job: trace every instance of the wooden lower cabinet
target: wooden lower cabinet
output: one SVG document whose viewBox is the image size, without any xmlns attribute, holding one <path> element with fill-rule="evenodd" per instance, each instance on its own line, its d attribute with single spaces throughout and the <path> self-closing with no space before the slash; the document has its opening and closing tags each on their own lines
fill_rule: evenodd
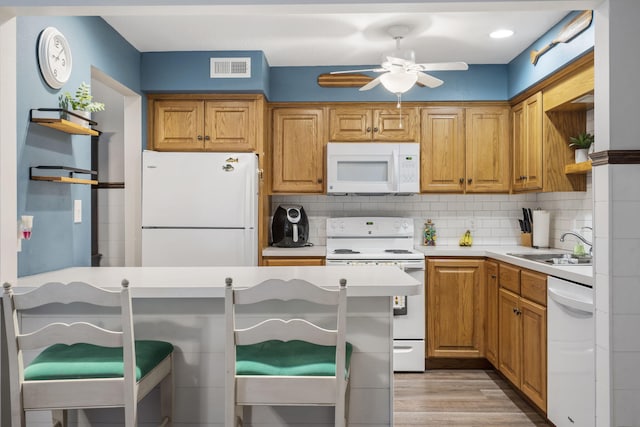
<svg viewBox="0 0 640 427">
<path fill-rule="evenodd" d="M 486 281 L 486 312 L 485 345 L 485 355 L 487 359 L 494 367 L 498 367 L 498 351 L 499 347 L 498 330 L 499 321 L 498 320 L 499 313 L 498 308 L 498 293 L 499 289 L 498 280 L 498 264 L 494 261 L 485 261 Z"/>
<path fill-rule="evenodd" d="M 427 264 L 427 300 L 426 304 L 427 318 L 427 357 L 462 358 L 484 358 L 484 280 L 484 259 L 428 259 Z"/>
<path fill-rule="evenodd" d="M 546 275 L 526 270 L 520 272 L 521 289 L 520 294 L 508 289 L 500 284 L 498 300 L 499 330 L 499 353 L 498 370 L 527 396 L 534 403 L 546 413 L 547 387 L 547 331 L 546 301 L 541 298 L 540 289 L 546 289 Z M 505 266 L 511 272 L 514 266 Z M 529 295 L 538 301 L 531 301 Z"/>
<path fill-rule="evenodd" d="M 533 401 L 538 406 L 546 412 L 547 382 L 547 369 L 546 362 L 547 360 L 546 307 L 540 305 L 522 298 L 520 300 L 520 312 L 522 332 L 522 354 L 521 391 Z"/>
<path fill-rule="evenodd" d="M 293 258 L 275 257 L 263 257 L 263 265 L 266 266 L 321 266 L 325 265 L 325 257 L 297 257 Z"/>
</svg>

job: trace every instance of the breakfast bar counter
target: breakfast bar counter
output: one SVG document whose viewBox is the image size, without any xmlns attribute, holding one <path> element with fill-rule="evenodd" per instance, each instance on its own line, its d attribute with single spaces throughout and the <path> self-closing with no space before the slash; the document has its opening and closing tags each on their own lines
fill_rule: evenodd
<svg viewBox="0 0 640 427">
<path fill-rule="evenodd" d="M 269 278 L 289 279 L 294 278 L 306 279 L 321 286 L 337 287 L 341 278 L 346 278 L 348 291 L 347 338 L 353 345 L 349 419 L 349 425 L 370 426 L 389 426 L 393 424 L 392 330 L 393 326 L 392 297 L 396 295 L 412 295 L 420 292 L 420 283 L 396 267 L 308 267 L 76 267 L 19 278 L 16 285 L 16 293 L 53 281 L 85 281 L 101 287 L 118 289 L 123 278 L 129 279 L 132 296 L 136 339 L 163 339 L 173 343 L 176 350 L 174 373 L 175 391 L 175 407 L 174 426 L 223 426 L 224 406 L 224 289 L 226 276 L 234 279 L 234 286 L 249 287 Z M 333 426 L 333 407 L 254 407 L 246 410 L 245 426 L 301 425 Z M 118 409 L 85 411 L 78 416 L 79 426 L 122 423 L 122 411 Z M 158 421 L 158 393 L 154 390 L 140 405 L 140 425 L 150 425 Z M 272 306 L 254 308 L 243 314 L 253 320 L 270 317 Z M 35 413 L 29 416 L 27 426 L 44 425 L 50 419 L 47 413 Z M 318 307 L 303 307 L 306 317 L 322 320 L 326 316 Z M 37 326 L 46 312 L 22 320 Z M 3 426 L 9 408 L 2 406 Z M 70 309 L 68 320 L 72 320 L 76 309 Z"/>
</svg>

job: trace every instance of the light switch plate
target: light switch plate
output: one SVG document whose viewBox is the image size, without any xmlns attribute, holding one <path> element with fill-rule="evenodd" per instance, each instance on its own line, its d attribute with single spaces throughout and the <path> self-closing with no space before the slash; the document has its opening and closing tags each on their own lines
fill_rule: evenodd
<svg viewBox="0 0 640 427">
<path fill-rule="evenodd" d="M 74 223 L 81 223 L 82 221 L 82 200 L 74 200 Z"/>
</svg>

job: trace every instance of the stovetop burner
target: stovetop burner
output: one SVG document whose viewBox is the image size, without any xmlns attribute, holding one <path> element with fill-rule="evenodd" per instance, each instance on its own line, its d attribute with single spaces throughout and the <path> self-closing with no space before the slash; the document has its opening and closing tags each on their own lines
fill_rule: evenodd
<svg viewBox="0 0 640 427">
<path fill-rule="evenodd" d="M 336 249 L 332 251 L 334 252 L 332 253 L 339 254 L 358 254 L 361 252 L 350 249 Z"/>
<path fill-rule="evenodd" d="M 387 253 L 400 254 L 407 254 L 412 253 L 412 251 L 405 249 L 386 249 L 383 251 Z"/>
</svg>

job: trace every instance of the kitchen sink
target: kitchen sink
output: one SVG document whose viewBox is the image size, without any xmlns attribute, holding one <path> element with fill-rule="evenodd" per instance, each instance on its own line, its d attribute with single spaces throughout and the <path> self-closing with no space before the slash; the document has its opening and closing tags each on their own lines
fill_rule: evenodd
<svg viewBox="0 0 640 427">
<path fill-rule="evenodd" d="M 546 253 L 542 254 L 522 253 L 507 253 L 507 255 L 513 256 L 524 259 L 548 264 L 559 265 L 572 265 L 581 266 L 592 265 L 592 257 L 589 255 L 579 256 L 568 253 Z"/>
</svg>

